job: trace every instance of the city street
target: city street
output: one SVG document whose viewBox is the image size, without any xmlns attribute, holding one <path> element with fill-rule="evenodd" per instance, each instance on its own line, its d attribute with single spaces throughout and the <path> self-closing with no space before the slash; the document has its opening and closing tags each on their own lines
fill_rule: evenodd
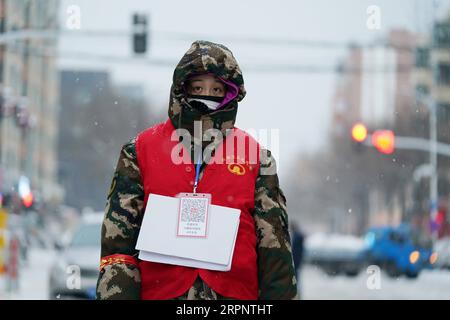
<svg viewBox="0 0 450 320">
<path fill-rule="evenodd" d="M 426 270 L 416 279 L 412 280 L 404 278 L 394 279 L 387 277 L 383 272 L 381 278 L 381 288 L 377 290 L 371 290 L 367 288 L 366 283 L 368 275 L 362 272 L 355 278 L 343 276 L 329 277 L 320 270 L 312 266 L 305 266 L 301 275 L 302 285 L 302 299 L 309 300 L 325 299 L 350 300 L 359 300 L 386 299 L 390 300 L 403 299 L 437 299 L 450 300 L 450 271 L 438 270 Z M 33 249 L 30 253 L 30 262 L 21 272 L 19 293 L 7 294 L 0 290 L 0 299 L 26 299 L 37 300 L 48 299 L 48 283 L 49 269 L 55 257 L 55 252 L 41 249 Z M 1 282 L 2 289 L 5 283 L 3 278 Z"/>
<path fill-rule="evenodd" d="M 381 0 L 376 2 L 356 0 L 248 1 L 229 0 L 226 5 L 214 7 L 210 1 L 173 1 L 0 0 L 0 300 L 117 300 L 216 299 L 215 293 L 226 298 L 291 300 L 296 296 L 294 270 L 300 266 L 298 284 L 299 300 L 450 300 L 450 0 Z M 227 15 L 235 7 L 231 19 L 216 22 Z"/>
<path fill-rule="evenodd" d="M 9 293 L 5 290 L 6 286 L 6 281 L 5 277 L 0 277 L 0 300 L 44 300 L 48 299 L 48 280 L 50 268 L 56 255 L 56 252 L 43 249 L 31 249 L 29 253 L 29 260 L 27 264 L 23 266 L 19 273 L 19 288 L 17 292 Z"/>
<path fill-rule="evenodd" d="M 362 272 L 356 277 L 352 278 L 344 276 L 329 277 L 315 267 L 307 266 L 301 276 L 303 293 L 302 299 L 309 300 L 323 299 L 352 300 L 359 299 L 366 300 L 385 299 L 389 300 L 416 299 L 434 299 L 442 299 L 446 300 L 450 299 L 450 271 L 436 270 L 425 270 L 418 278 L 413 280 L 402 277 L 395 279 L 390 278 L 381 272 L 381 288 L 378 290 L 371 290 L 367 288 L 366 282 L 369 275 Z"/>
</svg>

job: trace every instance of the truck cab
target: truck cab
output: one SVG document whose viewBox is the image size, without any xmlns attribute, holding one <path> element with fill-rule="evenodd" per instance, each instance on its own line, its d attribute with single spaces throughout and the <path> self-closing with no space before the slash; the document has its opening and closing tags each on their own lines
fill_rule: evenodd
<svg viewBox="0 0 450 320">
<path fill-rule="evenodd" d="M 367 261 L 371 264 L 379 265 L 390 277 L 396 277 L 404 275 L 410 278 L 416 278 L 423 269 L 431 267 L 434 262 L 432 243 L 431 239 L 422 232 L 413 228 L 407 224 L 403 224 L 397 227 L 389 226 L 373 228 L 369 229 L 365 237 Z"/>
</svg>

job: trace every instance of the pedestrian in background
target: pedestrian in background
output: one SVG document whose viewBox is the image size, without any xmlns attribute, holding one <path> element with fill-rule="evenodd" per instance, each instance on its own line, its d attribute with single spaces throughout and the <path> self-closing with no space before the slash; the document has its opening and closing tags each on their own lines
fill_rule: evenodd
<svg viewBox="0 0 450 320">
<path fill-rule="evenodd" d="M 298 225 L 295 221 L 290 222 L 292 232 L 291 237 L 292 249 L 294 265 L 298 287 L 298 292 L 300 297 L 300 289 L 301 283 L 300 279 L 301 273 L 301 269 L 303 261 L 304 253 L 304 241 L 305 237 L 303 233 Z"/>
</svg>

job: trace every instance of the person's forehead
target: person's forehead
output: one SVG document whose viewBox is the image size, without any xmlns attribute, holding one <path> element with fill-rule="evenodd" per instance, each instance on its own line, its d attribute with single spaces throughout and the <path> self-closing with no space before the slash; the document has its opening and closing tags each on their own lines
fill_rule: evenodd
<svg viewBox="0 0 450 320">
<path fill-rule="evenodd" d="M 199 76 L 195 76 L 189 81 L 191 82 L 206 81 L 211 80 L 221 84 L 223 83 L 215 76 L 213 75 L 197 75 Z"/>
</svg>

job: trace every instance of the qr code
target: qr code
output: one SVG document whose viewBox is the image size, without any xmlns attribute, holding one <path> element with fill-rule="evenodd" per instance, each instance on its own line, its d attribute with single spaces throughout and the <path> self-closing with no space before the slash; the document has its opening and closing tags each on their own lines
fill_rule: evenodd
<svg viewBox="0 0 450 320">
<path fill-rule="evenodd" d="M 181 222 L 205 222 L 205 216 L 207 208 L 207 199 L 187 198 L 189 199 L 182 199 L 181 214 Z"/>
</svg>

